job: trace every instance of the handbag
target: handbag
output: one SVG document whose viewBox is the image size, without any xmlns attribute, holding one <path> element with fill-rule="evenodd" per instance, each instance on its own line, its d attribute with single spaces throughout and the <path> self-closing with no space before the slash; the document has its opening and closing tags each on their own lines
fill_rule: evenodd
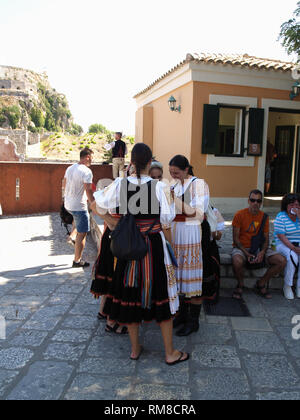
<svg viewBox="0 0 300 420">
<path fill-rule="evenodd" d="M 157 221 L 156 219 L 154 222 L 146 233 L 142 234 L 136 223 L 136 220 L 134 216 L 130 214 L 125 214 L 120 220 L 114 231 L 111 234 L 111 249 L 113 256 L 121 260 L 132 261 L 140 261 L 146 256 L 148 252 L 148 248 L 145 237 L 150 233 Z"/>
<path fill-rule="evenodd" d="M 212 206 L 209 204 L 208 208 L 205 214 L 206 215 L 206 219 L 208 222 L 209 223 L 211 232 L 215 232 L 217 231 L 218 221 L 215 213 Z"/>
<path fill-rule="evenodd" d="M 68 225 L 72 225 L 72 224 L 74 220 L 73 216 L 67 211 L 63 203 L 60 210 L 61 225 L 64 225 L 69 235 L 70 235 L 70 232 L 68 228 Z"/>
<path fill-rule="evenodd" d="M 259 231 L 257 235 L 253 236 L 251 240 L 251 245 L 250 254 L 253 255 L 257 256 L 262 249 L 265 243 L 264 227 L 268 218 L 268 214 L 264 214 L 261 226 Z M 248 260 L 246 263 L 246 267 L 251 270 L 255 270 L 264 268 L 266 265 L 265 257 L 264 259 L 261 263 L 253 264 L 251 264 Z"/>
</svg>

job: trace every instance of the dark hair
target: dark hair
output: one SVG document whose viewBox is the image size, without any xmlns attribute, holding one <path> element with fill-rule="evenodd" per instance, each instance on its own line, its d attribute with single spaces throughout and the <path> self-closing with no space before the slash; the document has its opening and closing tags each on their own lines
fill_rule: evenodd
<svg viewBox="0 0 300 420">
<path fill-rule="evenodd" d="M 178 168 L 183 171 L 189 168 L 188 174 L 194 176 L 193 169 L 188 160 L 185 156 L 181 155 L 177 155 L 170 161 L 169 166 L 174 166 Z"/>
<path fill-rule="evenodd" d="M 142 143 L 137 143 L 134 147 L 132 151 L 131 161 L 135 167 L 136 169 L 136 174 L 138 178 L 139 180 L 141 176 L 141 171 L 146 168 L 146 167 L 152 159 L 152 151 L 146 144 Z"/>
<path fill-rule="evenodd" d="M 82 159 L 88 156 L 91 156 L 94 152 L 90 149 L 87 147 L 83 149 L 80 153 L 80 159 Z"/>
<path fill-rule="evenodd" d="M 253 193 L 253 195 L 260 195 L 263 199 L 263 195 L 262 191 L 258 190 L 259 189 L 255 189 L 251 191 L 249 195 L 249 199 Z"/>
<path fill-rule="evenodd" d="M 287 194 L 283 197 L 281 205 L 281 210 L 287 212 L 287 206 L 297 201 L 300 203 L 300 194 L 296 194 L 290 193 L 288 194 Z"/>
<path fill-rule="evenodd" d="M 123 135 L 123 133 L 121 132 L 116 132 L 115 134 L 120 136 L 121 138 Z"/>
</svg>

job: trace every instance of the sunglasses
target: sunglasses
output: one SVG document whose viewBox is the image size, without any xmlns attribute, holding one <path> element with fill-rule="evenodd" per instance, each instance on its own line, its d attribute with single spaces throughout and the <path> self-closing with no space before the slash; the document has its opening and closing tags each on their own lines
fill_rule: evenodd
<svg viewBox="0 0 300 420">
<path fill-rule="evenodd" d="M 254 199 L 250 198 L 250 202 L 253 203 L 263 204 L 262 203 L 262 199 Z"/>
</svg>

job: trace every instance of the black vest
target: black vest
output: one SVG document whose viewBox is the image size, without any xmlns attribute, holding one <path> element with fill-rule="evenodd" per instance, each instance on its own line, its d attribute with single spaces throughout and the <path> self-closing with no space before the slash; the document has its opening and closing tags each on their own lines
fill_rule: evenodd
<svg viewBox="0 0 300 420">
<path fill-rule="evenodd" d="M 125 158 L 126 146 L 125 142 L 121 141 L 123 140 L 119 140 L 115 142 L 115 146 L 112 150 L 113 156 L 113 158 Z"/>
<path fill-rule="evenodd" d="M 147 183 L 139 185 L 133 184 L 128 181 L 128 179 L 123 179 L 121 184 L 120 193 L 120 207 L 116 211 L 117 214 L 125 214 L 129 213 L 133 215 L 138 219 L 155 219 L 159 217 L 161 211 L 160 207 L 160 203 L 156 195 L 157 180 L 152 180 Z"/>
</svg>

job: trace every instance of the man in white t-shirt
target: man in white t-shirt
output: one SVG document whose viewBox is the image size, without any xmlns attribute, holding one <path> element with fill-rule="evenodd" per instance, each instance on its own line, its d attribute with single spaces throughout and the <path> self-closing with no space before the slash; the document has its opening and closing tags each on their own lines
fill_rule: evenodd
<svg viewBox="0 0 300 420">
<path fill-rule="evenodd" d="M 94 200 L 92 187 L 93 177 L 92 171 L 88 168 L 91 167 L 93 151 L 88 148 L 84 148 L 80 154 L 80 162 L 68 168 L 65 174 L 63 185 L 65 192 L 65 208 L 73 215 L 76 228 L 78 232 L 75 243 L 75 256 L 73 264 L 73 268 L 84 268 L 89 266 L 89 263 L 82 261 L 82 255 L 85 247 L 87 234 L 90 230 L 90 219 L 88 209 L 88 200 L 91 204 Z"/>
</svg>

